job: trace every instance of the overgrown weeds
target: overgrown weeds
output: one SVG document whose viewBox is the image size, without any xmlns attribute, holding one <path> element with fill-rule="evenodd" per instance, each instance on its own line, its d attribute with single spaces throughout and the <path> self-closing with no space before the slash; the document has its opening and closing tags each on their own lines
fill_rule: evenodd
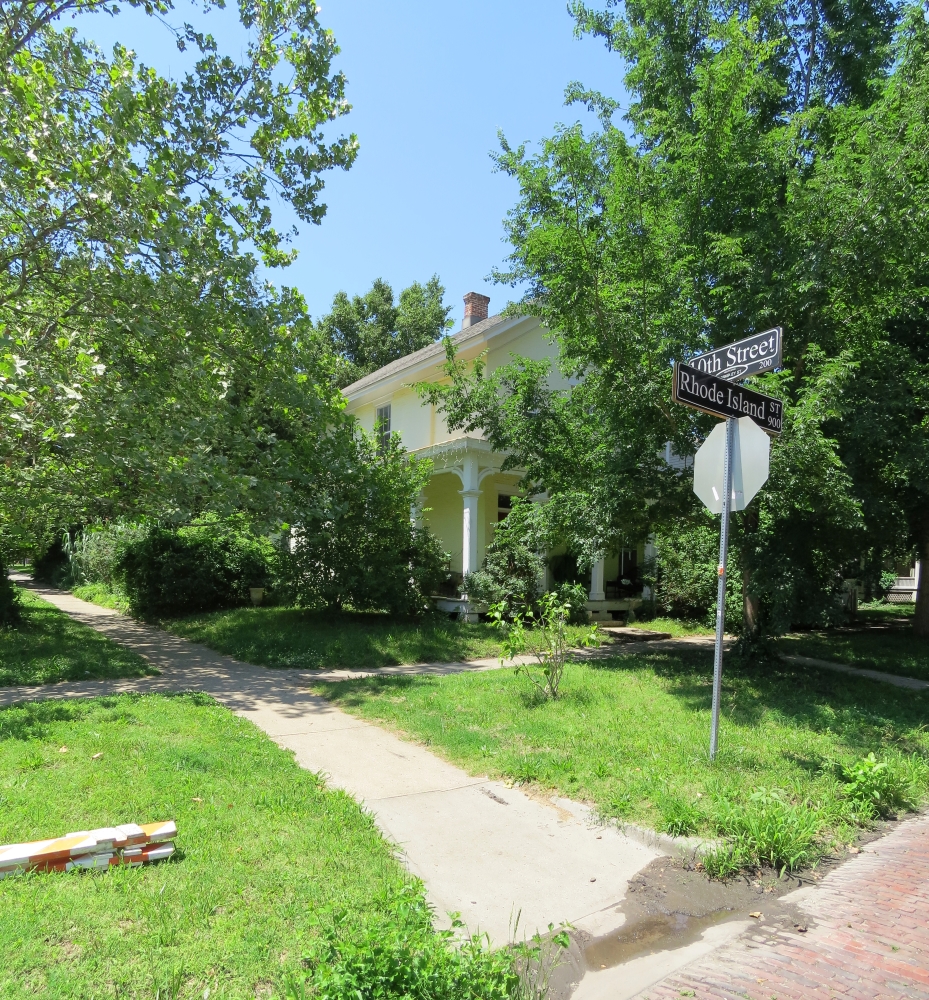
<svg viewBox="0 0 929 1000">
<path fill-rule="evenodd" d="M 360 929 L 343 919 L 342 913 L 327 913 L 315 948 L 303 958 L 311 972 L 306 976 L 290 975 L 285 983 L 287 1000 L 299 1000 L 311 996 L 319 1000 L 372 1000 L 376 998 L 441 997 L 445 1000 L 471 1000 L 474 996 L 494 1000 L 514 1000 L 520 996 L 520 977 L 512 952 L 492 949 L 485 935 L 456 940 L 464 925 L 455 917 L 451 931 L 434 931 L 433 913 L 425 899 L 422 884 L 411 883 L 401 887 L 379 915 L 366 920 Z"/>
<path fill-rule="evenodd" d="M 744 805 L 722 802 L 718 803 L 717 831 L 730 840 L 705 856 L 704 865 L 710 876 L 725 877 L 743 868 L 767 865 L 779 871 L 791 871 L 805 866 L 818 858 L 817 841 L 823 827 L 822 810 L 807 799 L 795 804 L 791 803 L 782 789 L 757 787 Z"/>
</svg>

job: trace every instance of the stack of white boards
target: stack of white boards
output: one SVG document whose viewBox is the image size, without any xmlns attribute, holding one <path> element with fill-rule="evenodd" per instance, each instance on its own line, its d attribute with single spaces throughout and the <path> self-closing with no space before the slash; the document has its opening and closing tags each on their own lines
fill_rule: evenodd
<svg viewBox="0 0 929 1000">
<path fill-rule="evenodd" d="M 175 851 L 173 839 L 178 833 L 174 820 L 140 825 L 130 824 L 73 833 L 54 839 L 0 846 L 0 879 L 24 871 L 50 872 L 77 869 L 98 869 L 121 865 L 138 866 L 171 857 Z"/>
</svg>

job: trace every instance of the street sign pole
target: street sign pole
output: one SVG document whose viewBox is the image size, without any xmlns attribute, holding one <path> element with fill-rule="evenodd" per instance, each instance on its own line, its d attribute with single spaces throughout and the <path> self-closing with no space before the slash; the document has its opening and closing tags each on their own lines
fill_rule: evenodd
<svg viewBox="0 0 929 1000">
<path fill-rule="evenodd" d="M 723 644 L 725 624 L 726 576 L 732 491 L 733 445 L 736 420 L 730 416 L 726 421 L 726 438 L 724 464 L 719 566 L 718 567 L 718 586 L 712 705 L 712 715 L 710 749 L 710 759 L 714 760 L 717 754 L 723 656 Z"/>
</svg>

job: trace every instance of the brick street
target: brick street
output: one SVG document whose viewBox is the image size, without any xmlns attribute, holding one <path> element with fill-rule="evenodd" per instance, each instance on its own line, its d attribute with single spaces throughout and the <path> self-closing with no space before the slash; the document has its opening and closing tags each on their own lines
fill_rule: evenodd
<svg viewBox="0 0 929 1000">
<path fill-rule="evenodd" d="M 757 929 L 707 957 L 685 968 L 638 994 L 644 1000 L 679 1000 L 682 996 L 720 1000 L 787 1000 L 791 998 L 846 998 L 852 1000 L 929 1000 L 929 817 L 923 816 L 901 824 L 893 833 L 864 847 L 861 854 L 827 875 L 820 884 L 793 895 L 798 910 L 807 921 L 805 934 L 793 926 L 777 926 L 760 921 Z"/>
</svg>

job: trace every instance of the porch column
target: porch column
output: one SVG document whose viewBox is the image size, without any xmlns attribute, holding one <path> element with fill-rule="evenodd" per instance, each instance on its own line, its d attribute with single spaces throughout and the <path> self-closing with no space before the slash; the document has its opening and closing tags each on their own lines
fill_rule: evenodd
<svg viewBox="0 0 929 1000">
<path fill-rule="evenodd" d="M 481 492 L 479 488 L 479 470 L 476 456 L 468 455 L 464 459 L 462 482 L 463 488 L 460 492 L 463 498 L 463 521 L 462 572 L 463 576 L 478 569 L 478 502 Z"/>
<path fill-rule="evenodd" d="M 591 575 L 591 586 L 589 596 L 590 601 L 605 601 L 604 583 L 605 561 L 603 558 L 593 564 Z"/>
</svg>

